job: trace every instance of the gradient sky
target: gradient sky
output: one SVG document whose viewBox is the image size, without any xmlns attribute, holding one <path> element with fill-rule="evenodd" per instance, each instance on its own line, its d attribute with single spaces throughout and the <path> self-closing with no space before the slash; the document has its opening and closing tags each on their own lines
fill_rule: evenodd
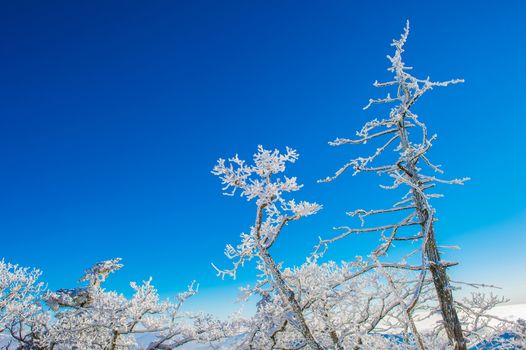
<svg viewBox="0 0 526 350">
<path fill-rule="evenodd" d="M 462 245 L 462 250 L 446 257 L 462 263 L 451 271 L 456 279 L 499 284 L 513 302 L 526 302 L 525 262 L 526 190 L 524 183 L 525 163 L 526 25 L 526 6 L 523 1 L 407 1 L 403 2 L 343 1 L 2 1 L 0 5 L 0 187 L 0 255 L 9 261 L 41 268 L 50 288 L 73 287 L 83 270 L 98 260 L 121 256 L 126 267 L 107 282 L 109 287 L 126 291 L 128 281 L 152 277 L 163 296 L 182 290 L 194 278 L 200 282 L 202 294 L 194 303 L 197 307 L 220 313 L 229 308 L 237 287 L 254 281 L 250 265 L 235 281 L 218 279 L 210 265 L 229 266 L 222 253 L 225 243 L 236 243 L 239 234 L 253 222 L 255 204 L 222 196 L 218 179 L 209 173 L 217 158 L 237 154 L 249 158 L 259 143 L 267 147 L 294 147 L 302 156 L 288 171 L 306 185 L 297 198 L 323 203 L 324 209 L 318 215 L 290 225 L 272 251 L 288 265 L 301 263 L 319 237 L 332 235 L 331 227 L 354 223 L 343 212 L 357 208 L 376 208 L 393 194 L 378 189 L 378 176 L 345 176 L 332 184 L 316 184 L 360 150 L 352 148 L 331 149 L 326 143 L 333 138 L 351 136 L 374 112 L 361 111 L 369 98 L 383 94 L 370 83 L 388 78 L 386 54 L 391 54 L 390 40 L 400 34 L 407 18 L 412 28 L 405 59 L 416 75 L 440 80 L 463 77 L 467 83 L 430 92 L 416 109 L 431 130 L 439 135 L 431 156 L 452 176 L 470 176 L 473 180 L 463 187 L 442 188 L 447 197 L 434 202 L 439 214 L 438 233 L 441 243 Z M 351 259 L 358 254 L 365 254 L 379 237 L 363 235 L 336 244 L 327 255 L 332 259 Z"/>
</svg>

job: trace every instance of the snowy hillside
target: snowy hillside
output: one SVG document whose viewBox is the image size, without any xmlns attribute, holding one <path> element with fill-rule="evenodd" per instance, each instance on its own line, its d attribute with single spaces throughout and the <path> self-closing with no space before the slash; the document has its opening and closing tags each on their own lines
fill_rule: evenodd
<svg viewBox="0 0 526 350">
<path fill-rule="evenodd" d="M 488 312 L 491 315 L 505 320 L 514 321 L 518 319 L 522 319 L 526 320 L 526 303 L 524 304 L 517 304 L 501 305 L 497 306 Z M 437 314 L 437 317 L 423 321 L 419 322 L 418 325 L 419 329 L 428 329 L 432 328 L 435 323 L 441 319 Z"/>
</svg>

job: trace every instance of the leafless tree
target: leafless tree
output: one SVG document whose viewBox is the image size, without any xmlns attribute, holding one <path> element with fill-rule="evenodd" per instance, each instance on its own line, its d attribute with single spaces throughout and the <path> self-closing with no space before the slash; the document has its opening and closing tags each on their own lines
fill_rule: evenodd
<svg viewBox="0 0 526 350">
<path fill-rule="evenodd" d="M 459 79 L 436 83 L 428 79 L 419 79 L 410 74 L 411 67 L 406 66 L 402 59 L 402 55 L 409 32 L 409 23 L 399 40 L 394 40 L 395 54 L 387 57 L 392 65 L 387 69 L 395 75 L 391 81 L 374 83 L 375 87 L 393 89 L 394 93 L 388 93 L 385 98 L 371 99 L 365 109 L 377 104 L 393 104 L 385 118 L 372 120 L 366 123 L 357 134 L 357 139 L 338 138 L 329 144 L 333 146 L 364 144 L 377 141 L 381 143 L 371 156 L 354 158 L 338 170 L 335 175 L 321 181 L 330 182 L 349 169 L 354 170 L 353 175 L 364 172 L 371 172 L 390 177 L 393 183 L 380 186 L 388 190 L 407 189 L 401 199 L 390 208 L 373 210 L 357 210 L 348 214 L 360 218 L 363 227 L 365 218 L 372 216 L 401 214 L 402 218 L 393 223 L 379 226 L 357 228 L 341 227 L 342 233 L 333 238 L 320 241 L 315 254 L 322 254 L 328 243 L 334 242 L 354 233 L 369 232 L 381 232 L 383 241 L 371 255 L 371 263 L 373 268 L 389 266 L 380 262 L 395 242 L 420 242 L 419 248 L 408 255 L 412 256 L 418 253 L 420 264 L 410 265 L 406 263 L 394 264 L 395 267 L 420 271 L 420 285 L 416 288 L 413 300 L 407 306 L 408 315 L 417 303 L 427 272 L 430 272 L 436 291 L 445 328 L 451 344 L 458 350 L 466 350 L 466 344 L 455 306 L 451 287 L 446 268 L 455 264 L 442 261 L 437 242 L 435 229 L 436 213 L 429 200 L 438 197 L 439 194 L 428 192 L 440 183 L 451 184 L 463 184 L 468 178 L 448 180 L 440 178 L 435 174 L 442 174 L 441 168 L 430 161 L 428 152 L 437 135 L 429 136 L 427 128 L 412 109 L 415 103 L 427 92 L 436 87 L 443 87 L 463 81 Z M 419 228 L 417 233 L 404 234 L 406 228 Z M 383 157 L 389 159 L 386 163 L 378 165 L 375 162 Z M 393 150 L 397 157 L 390 161 L 388 151 Z M 425 170 L 431 170 L 433 174 L 428 174 Z"/>
<path fill-rule="evenodd" d="M 273 245 L 285 226 L 290 222 L 315 213 L 322 207 L 318 204 L 284 199 L 283 195 L 289 192 L 298 191 L 302 186 L 296 183 L 296 177 L 278 176 L 286 169 L 286 163 L 291 163 L 296 161 L 298 157 L 297 151 L 287 148 L 286 153 L 280 154 L 278 150 L 271 151 L 259 146 L 258 151 L 254 156 L 254 164 L 248 164 L 236 156 L 230 159 L 227 165 L 224 159 L 220 159 L 212 172 L 221 178 L 225 190 L 231 189 L 233 191 L 225 194 L 233 195 L 236 190 L 241 191 L 240 195 L 245 197 L 249 200 L 255 199 L 256 203 L 255 222 L 248 233 L 241 234 L 241 243 L 235 247 L 228 245 L 225 251 L 226 256 L 233 261 L 234 267 L 229 270 L 222 270 L 215 268 L 220 276 L 230 275 L 235 277 L 238 268 L 247 261 L 255 258 L 259 259 L 259 266 L 265 277 L 263 283 L 271 285 L 290 309 L 293 318 L 287 320 L 295 326 L 303 336 L 307 345 L 312 349 L 321 349 L 307 324 L 304 314 L 293 289 L 285 280 L 279 265 L 274 259 L 269 250 Z"/>
</svg>

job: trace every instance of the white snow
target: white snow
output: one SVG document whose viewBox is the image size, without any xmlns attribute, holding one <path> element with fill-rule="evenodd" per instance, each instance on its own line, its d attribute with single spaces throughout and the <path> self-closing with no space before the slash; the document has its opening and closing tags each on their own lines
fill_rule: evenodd
<svg viewBox="0 0 526 350">
<path fill-rule="evenodd" d="M 511 321 L 515 321 L 518 319 L 526 319 L 526 303 L 524 304 L 511 304 L 501 305 L 497 306 L 488 312 L 488 314 Z M 441 318 L 438 314 L 437 316 L 432 318 L 417 322 L 417 327 L 424 330 L 432 328 L 436 322 Z"/>
</svg>

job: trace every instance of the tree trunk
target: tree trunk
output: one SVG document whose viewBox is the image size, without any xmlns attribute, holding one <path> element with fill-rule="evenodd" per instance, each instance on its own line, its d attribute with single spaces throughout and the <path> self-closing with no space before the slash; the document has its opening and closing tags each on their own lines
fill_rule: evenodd
<svg viewBox="0 0 526 350">
<path fill-rule="evenodd" d="M 282 276 L 281 272 L 268 252 L 263 246 L 259 245 L 259 249 L 260 255 L 266 265 L 269 269 L 274 279 L 274 284 L 290 306 L 298 324 L 298 329 L 303 335 L 308 346 L 314 350 L 322 350 L 322 349 L 315 339 L 306 323 L 301 307 L 296 299 L 294 292 L 287 285 Z"/>
<path fill-rule="evenodd" d="M 451 343 L 455 350 L 467 350 L 466 342 L 464 337 L 459 319 L 454 304 L 453 295 L 446 269 L 442 264 L 439 252 L 437 247 L 434 229 L 433 216 L 429 214 L 429 209 L 424 204 L 424 199 L 420 194 L 413 191 L 418 215 L 422 223 L 421 225 L 423 234 L 428 229 L 427 235 L 424 236 L 425 241 L 425 255 L 429 264 L 429 270 L 433 278 L 433 282 L 435 287 L 446 332 Z"/>
<path fill-rule="evenodd" d="M 436 290 L 445 327 L 448 336 L 455 350 L 467 350 L 467 346 L 464 337 L 460 323 L 454 304 L 453 296 L 448 277 L 446 272 L 446 268 L 441 264 L 440 256 L 436 244 L 434 237 L 434 228 L 432 223 L 431 225 L 429 234 L 430 238 L 426 244 L 425 253 L 428 259 L 430 265 L 429 269 L 432 275 L 434 284 Z"/>
<path fill-rule="evenodd" d="M 467 350 L 466 341 L 464 337 L 459 319 L 455 308 L 453 296 L 446 269 L 442 264 L 436 241 L 434 229 L 434 218 L 430 210 L 427 199 L 420 191 L 413 187 L 411 191 L 416 211 L 421 223 L 421 229 L 425 242 L 424 253 L 429 265 L 429 271 L 431 272 L 440 307 L 445 329 L 450 342 L 455 350 Z M 422 183 L 418 174 L 418 169 L 416 164 L 418 158 L 414 159 L 411 155 L 408 155 L 405 161 L 405 171 L 413 185 L 420 188 L 422 187 Z M 406 151 L 410 148 L 407 131 L 403 119 L 399 124 L 399 134 L 402 148 Z M 410 104 L 405 109 L 409 110 Z"/>
</svg>

